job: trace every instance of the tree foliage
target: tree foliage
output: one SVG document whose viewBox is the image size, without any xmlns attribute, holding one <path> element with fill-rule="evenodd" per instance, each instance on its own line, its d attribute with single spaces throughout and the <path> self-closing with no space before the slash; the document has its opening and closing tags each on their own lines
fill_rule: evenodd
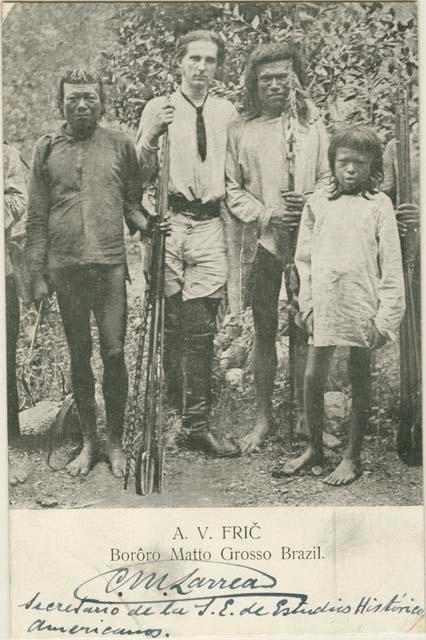
<svg viewBox="0 0 426 640">
<path fill-rule="evenodd" d="M 118 78 L 118 90 L 114 103 L 116 114 L 123 123 L 136 127 L 145 103 L 154 95 L 163 94 L 169 77 L 179 82 L 179 72 L 175 58 L 176 38 L 192 29 L 205 28 L 215 31 L 226 43 L 227 57 L 220 77 L 213 88 L 214 93 L 225 96 L 241 108 L 247 55 L 260 42 L 279 42 L 294 38 L 305 51 L 309 92 L 322 113 L 326 123 L 332 127 L 344 122 L 364 122 L 377 126 L 383 137 L 387 137 L 393 126 L 394 91 L 399 83 L 409 86 L 414 114 L 417 95 L 417 29 L 415 3 L 363 2 L 297 2 L 243 2 L 161 3 L 126 5 L 119 9 L 116 18 L 116 29 L 120 47 L 110 60 L 112 73 Z"/>
</svg>

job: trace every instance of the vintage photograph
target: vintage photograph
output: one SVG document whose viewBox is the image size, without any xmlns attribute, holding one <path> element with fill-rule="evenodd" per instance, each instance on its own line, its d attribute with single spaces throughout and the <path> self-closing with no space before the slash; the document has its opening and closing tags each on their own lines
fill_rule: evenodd
<svg viewBox="0 0 426 640">
<path fill-rule="evenodd" d="M 56 2 L 2 3 L 2 70 L 9 492 L 10 510 L 170 507 L 337 507 L 415 506 L 423 504 L 422 457 L 418 38 L 417 3 L 412 1 L 208 2 Z"/>
</svg>

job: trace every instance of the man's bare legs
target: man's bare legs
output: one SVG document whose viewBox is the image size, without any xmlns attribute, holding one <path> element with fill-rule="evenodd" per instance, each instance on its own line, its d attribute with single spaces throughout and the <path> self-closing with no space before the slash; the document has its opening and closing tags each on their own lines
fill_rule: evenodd
<svg viewBox="0 0 426 640">
<path fill-rule="evenodd" d="M 348 445 L 342 460 L 335 470 L 323 481 L 329 484 L 337 486 L 348 485 L 361 475 L 361 450 L 364 436 L 368 423 L 370 410 L 371 388 L 371 352 L 368 348 L 350 347 L 350 371 L 352 390 L 352 414 Z"/>
<path fill-rule="evenodd" d="M 126 271 L 124 264 L 104 267 L 97 266 L 93 274 L 95 278 L 93 310 L 99 332 L 101 353 L 103 364 L 103 395 L 105 404 L 107 437 L 105 450 L 112 474 L 116 477 L 123 477 L 125 472 L 126 460 L 122 445 L 122 440 L 125 410 L 128 391 L 128 378 L 124 354 L 124 345 L 127 321 L 127 300 L 125 279 Z"/>
<path fill-rule="evenodd" d="M 257 451 L 261 446 L 272 428 L 272 396 L 277 367 L 276 338 L 278 323 L 278 301 L 282 278 L 282 266 L 275 256 L 259 245 L 254 266 L 254 282 L 252 306 L 255 332 L 253 352 L 254 360 L 254 380 L 257 412 L 256 423 L 252 431 L 241 440 L 241 452 L 249 453 Z"/>
<path fill-rule="evenodd" d="M 90 319 L 92 309 L 99 329 L 101 352 L 104 368 L 103 388 L 107 421 L 107 431 L 106 454 L 114 476 L 120 477 L 124 474 L 125 458 L 122 446 L 122 438 L 124 413 L 127 396 L 127 373 L 125 365 L 123 348 L 126 325 L 126 314 L 125 265 L 104 266 L 85 268 L 68 268 L 54 274 L 54 282 L 65 332 L 70 353 L 72 382 L 74 395 L 79 414 L 83 437 L 83 446 L 79 453 L 66 467 L 71 476 L 87 475 L 96 461 L 98 447 L 96 417 L 95 386 L 91 363 L 92 345 Z"/>
<path fill-rule="evenodd" d="M 309 445 L 305 452 L 300 456 L 285 463 L 275 475 L 293 475 L 305 467 L 321 466 L 323 461 L 323 445 L 322 438 L 324 414 L 324 391 L 334 347 L 319 347 L 309 346 L 308 351 L 304 382 L 305 415 L 309 433 Z"/>
</svg>

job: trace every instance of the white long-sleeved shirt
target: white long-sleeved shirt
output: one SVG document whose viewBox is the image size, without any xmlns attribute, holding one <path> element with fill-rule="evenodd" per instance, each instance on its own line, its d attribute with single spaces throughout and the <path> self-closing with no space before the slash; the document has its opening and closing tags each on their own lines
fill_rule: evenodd
<svg viewBox="0 0 426 640">
<path fill-rule="evenodd" d="M 334 200 L 329 200 L 326 191 L 322 190 L 313 194 L 305 205 L 300 226 L 295 261 L 300 278 L 299 302 L 301 313 L 305 315 L 313 310 L 314 329 L 313 344 L 317 346 L 352 346 L 369 347 L 369 337 L 374 322 L 381 335 L 394 340 L 405 309 L 404 285 L 400 245 L 392 201 L 383 193 L 372 194 L 367 198 L 361 195 L 344 195 Z"/>
<path fill-rule="evenodd" d="M 179 89 L 170 97 L 170 104 L 175 107 L 174 120 L 169 127 L 170 153 L 170 171 L 169 192 L 183 195 L 188 201 L 200 200 L 204 203 L 223 199 L 225 194 L 225 161 L 228 123 L 238 116 L 234 107 L 228 100 L 208 95 L 203 108 L 207 142 L 207 156 L 203 163 L 198 153 L 196 131 L 196 110 L 182 95 Z M 150 133 L 155 115 L 160 107 L 166 103 L 166 97 L 157 97 L 148 102 L 143 111 L 136 139 L 136 145 L 144 181 L 148 184 L 155 176 L 158 169 L 157 151 L 150 146 Z"/>
</svg>

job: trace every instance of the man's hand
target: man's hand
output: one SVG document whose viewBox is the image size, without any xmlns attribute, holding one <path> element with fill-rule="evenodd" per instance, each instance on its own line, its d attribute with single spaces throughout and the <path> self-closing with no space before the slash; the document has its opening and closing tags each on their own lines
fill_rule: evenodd
<svg viewBox="0 0 426 640">
<path fill-rule="evenodd" d="M 169 104 L 165 104 L 162 106 L 160 106 L 152 121 L 151 126 L 147 134 L 151 145 L 153 146 L 157 144 L 159 138 L 173 121 L 174 119 L 175 107 Z"/>
<path fill-rule="evenodd" d="M 275 208 L 271 216 L 270 222 L 273 227 L 284 230 L 288 230 L 297 229 L 300 223 L 301 213 L 299 212 L 290 212 L 284 207 L 282 208 Z"/>
<path fill-rule="evenodd" d="M 396 211 L 396 215 L 398 228 L 401 237 L 404 237 L 410 228 L 417 228 L 420 223 L 420 218 L 419 209 L 416 205 L 409 203 L 403 203 L 398 206 Z"/>
<path fill-rule="evenodd" d="M 273 213 L 270 220 L 272 226 L 283 229 L 289 230 L 293 230 L 297 229 L 300 223 L 301 215 L 306 200 L 303 194 L 294 191 L 288 192 L 282 191 L 282 195 L 284 203 L 284 208 L 277 208 Z"/>
<path fill-rule="evenodd" d="M 35 303 L 38 308 L 42 301 L 43 303 L 47 302 L 49 295 L 49 288 L 47 283 L 43 276 L 39 275 L 33 280 L 32 289 L 33 298 Z"/>
<path fill-rule="evenodd" d="M 302 211 L 306 201 L 304 194 L 299 193 L 294 191 L 286 191 L 282 190 L 282 195 L 284 202 L 286 208 L 288 212 L 295 213 L 302 213 Z"/>
<path fill-rule="evenodd" d="M 387 341 L 387 338 L 380 333 L 375 324 L 373 324 L 370 335 L 369 340 L 371 350 L 372 349 L 379 349 L 384 346 Z"/>
</svg>

